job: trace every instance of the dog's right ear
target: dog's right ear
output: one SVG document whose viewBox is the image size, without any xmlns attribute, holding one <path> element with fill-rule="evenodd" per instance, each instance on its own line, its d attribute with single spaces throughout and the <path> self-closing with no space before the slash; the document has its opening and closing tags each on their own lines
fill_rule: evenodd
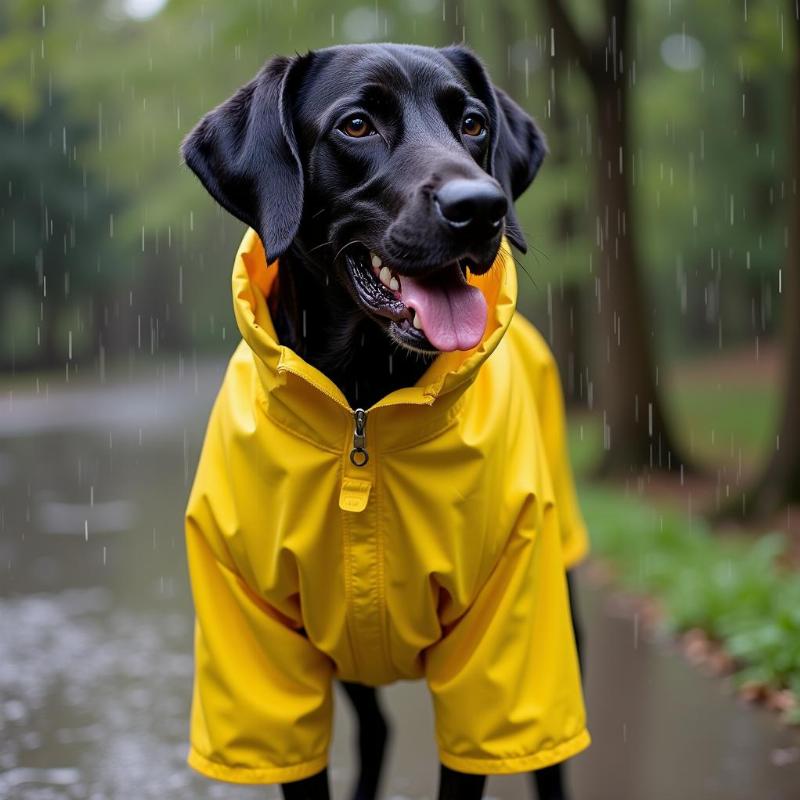
<svg viewBox="0 0 800 800">
<path fill-rule="evenodd" d="M 240 89 L 229 99 L 205 115 L 182 143 L 181 152 L 185 161 L 215 200 L 232 214 L 254 229 L 260 235 L 269 263 L 285 254 L 296 234 L 301 220 L 303 204 L 303 172 L 293 129 L 287 90 L 310 56 L 291 58 L 277 57 L 267 62 L 254 79 Z"/>
</svg>

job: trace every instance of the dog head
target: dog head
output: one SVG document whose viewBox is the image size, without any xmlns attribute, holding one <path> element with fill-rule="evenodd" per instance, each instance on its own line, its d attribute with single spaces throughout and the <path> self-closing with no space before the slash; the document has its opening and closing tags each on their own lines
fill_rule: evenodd
<svg viewBox="0 0 800 800">
<path fill-rule="evenodd" d="M 272 58 L 253 80 L 204 117 L 182 144 L 183 157 L 213 197 L 225 208 L 260 234 L 269 262 L 281 257 L 297 243 L 314 266 L 346 288 L 357 308 L 380 324 L 397 344 L 426 353 L 474 347 L 480 340 L 486 323 L 486 304 L 479 290 L 467 284 L 467 271 L 482 275 L 494 262 L 503 233 L 522 252 L 527 246 L 512 204 L 534 179 L 546 152 L 542 135 L 531 118 L 502 91 L 493 86 L 479 60 L 465 47 L 433 48 L 384 44 L 334 47 L 291 58 Z"/>
</svg>

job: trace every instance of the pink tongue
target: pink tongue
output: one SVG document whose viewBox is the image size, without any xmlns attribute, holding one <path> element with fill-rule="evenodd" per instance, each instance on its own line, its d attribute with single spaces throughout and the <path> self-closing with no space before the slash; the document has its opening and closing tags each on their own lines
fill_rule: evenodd
<svg viewBox="0 0 800 800">
<path fill-rule="evenodd" d="M 445 270 L 433 280 L 419 281 L 405 276 L 401 277 L 400 299 L 408 307 L 416 311 L 424 333 L 432 345 L 439 351 L 468 350 L 478 345 L 483 336 L 487 318 L 487 306 L 482 292 L 477 288 L 467 284 L 456 266 Z"/>
</svg>

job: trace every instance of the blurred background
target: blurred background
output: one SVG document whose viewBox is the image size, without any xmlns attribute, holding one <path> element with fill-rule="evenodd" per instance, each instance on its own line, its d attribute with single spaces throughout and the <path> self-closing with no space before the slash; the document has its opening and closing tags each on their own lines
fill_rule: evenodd
<svg viewBox="0 0 800 800">
<path fill-rule="evenodd" d="M 230 269 L 243 227 L 217 207 L 178 159 L 179 142 L 201 115 L 249 79 L 267 57 L 349 42 L 467 43 L 483 58 L 495 81 L 536 118 L 549 140 L 551 155 L 518 209 L 531 249 L 520 261 L 521 308 L 547 336 L 559 363 L 570 416 L 570 444 L 594 555 L 580 570 L 580 600 L 588 641 L 587 699 L 594 744 L 570 770 L 575 798 L 795 798 L 800 781 L 800 225 L 800 8 L 796 0 L 251 0 L 234 3 L 220 0 L 4 0 L 0 8 L 0 798 L 277 798 L 273 790 L 228 787 L 194 777 L 184 765 L 191 676 L 192 612 L 183 553 L 182 515 L 211 402 L 238 335 L 231 311 Z M 436 767 L 428 701 L 420 685 L 390 688 L 386 696 L 397 724 L 386 797 L 434 797 Z M 332 758 L 334 796 L 344 799 L 353 772 L 350 719 L 341 711 Z M 516 777 L 491 780 L 488 793 L 495 798 L 525 798 L 526 780 Z"/>
</svg>

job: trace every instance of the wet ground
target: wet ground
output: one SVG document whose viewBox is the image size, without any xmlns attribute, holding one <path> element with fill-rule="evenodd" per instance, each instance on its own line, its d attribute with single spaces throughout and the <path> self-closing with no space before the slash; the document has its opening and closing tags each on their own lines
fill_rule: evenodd
<svg viewBox="0 0 800 800">
<path fill-rule="evenodd" d="M 55 388 L 40 382 L 38 395 L 24 385 L 0 395 L 0 798 L 11 800 L 160 800 L 276 798 L 275 789 L 233 787 L 204 780 L 184 766 L 192 668 L 191 651 L 192 614 L 183 553 L 182 513 L 208 412 L 222 369 L 217 364 L 160 369 L 134 380 L 117 379 L 102 387 Z M 667 642 L 652 642 L 630 615 L 615 614 L 606 594 L 583 580 L 578 590 L 588 641 L 587 699 L 594 746 L 574 761 L 570 774 L 576 800 L 793 800 L 800 796 L 800 736 L 779 726 L 774 717 L 736 703 L 720 680 L 707 678 L 688 666 Z M 399 684 L 385 694 L 396 727 L 385 794 L 386 798 L 434 798 L 436 768 L 430 709 L 422 684 Z M 331 763 L 334 797 L 343 800 L 352 777 L 351 728 L 346 709 L 340 703 Z M 525 776 L 490 779 L 488 795 L 505 800 L 528 797 Z"/>
</svg>

